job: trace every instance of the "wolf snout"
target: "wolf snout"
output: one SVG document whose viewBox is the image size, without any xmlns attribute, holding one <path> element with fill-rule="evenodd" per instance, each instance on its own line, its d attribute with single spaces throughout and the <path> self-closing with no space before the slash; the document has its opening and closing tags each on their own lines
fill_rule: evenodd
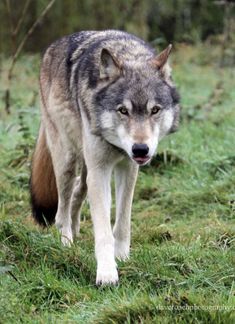
<svg viewBox="0 0 235 324">
<path fill-rule="evenodd" d="M 147 163 L 149 161 L 150 157 L 148 156 L 149 150 L 149 149 L 148 145 L 144 144 L 139 144 L 135 143 L 132 147 L 133 158 L 139 165 L 143 165 Z"/>
</svg>

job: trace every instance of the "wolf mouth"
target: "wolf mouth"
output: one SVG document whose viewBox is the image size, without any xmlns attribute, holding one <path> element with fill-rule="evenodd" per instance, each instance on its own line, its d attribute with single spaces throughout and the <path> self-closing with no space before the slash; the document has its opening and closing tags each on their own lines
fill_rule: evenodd
<svg viewBox="0 0 235 324">
<path fill-rule="evenodd" d="M 133 157 L 133 160 L 139 164 L 139 165 L 143 165 L 147 164 L 150 160 L 150 157 L 148 156 L 144 156 L 146 157 Z"/>
</svg>

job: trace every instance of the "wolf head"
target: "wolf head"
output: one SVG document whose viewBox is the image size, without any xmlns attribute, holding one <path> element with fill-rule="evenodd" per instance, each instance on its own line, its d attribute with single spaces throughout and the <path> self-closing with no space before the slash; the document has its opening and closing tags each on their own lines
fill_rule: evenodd
<svg viewBox="0 0 235 324">
<path fill-rule="evenodd" d="M 103 85 L 100 91 L 95 95 L 94 102 L 98 106 L 99 116 L 99 127 L 105 140 L 123 150 L 139 165 L 143 165 L 149 162 L 155 153 L 158 145 L 159 140 L 167 134 L 176 130 L 179 118 L 179 96 L 172 82 L 170 74 L 171 71 L 167 61 L 171 50 L 171 44 L 165 50 L 155 57 L 148 58 L 147 60 L 143 57 L 141 61 L 137 61 L 121 59 L 117 57 L 106 48 L 101 50 L 99 70 L 100 76 L 100 81 Z"/>
</svg>

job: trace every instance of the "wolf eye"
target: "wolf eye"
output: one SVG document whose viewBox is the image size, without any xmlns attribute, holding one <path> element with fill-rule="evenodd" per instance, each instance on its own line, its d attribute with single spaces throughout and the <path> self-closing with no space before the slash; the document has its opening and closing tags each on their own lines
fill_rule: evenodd
<svg viewBox="0 0 235 324">
<path fill-rule="evenodd" d="M 153 107 L 151 111 L 152 114 L 156 114 L 160 111 L 162 107 L 160 105 L 157 105 L 153 106 Z"/>
<path fill-rule="evenodd" d="M 122 106 L 118 108 L 118 110 L 121 114 L 126 115 L 128 115 L 129 114 L 127 108 L 124 106 Z"/>
</svg>

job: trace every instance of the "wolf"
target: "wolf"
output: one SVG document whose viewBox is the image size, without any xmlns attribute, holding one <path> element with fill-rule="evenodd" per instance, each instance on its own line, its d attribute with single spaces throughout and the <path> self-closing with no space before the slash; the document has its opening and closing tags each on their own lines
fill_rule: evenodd
<svg viewBox="0 0 235 324">
<path fill-rule="evenodd" d="M 168 59 L 171 49 L 171 44 L 157 56 L 154 49 L 138 37 L 119 30 L 107 30 L 105 31 L 83 31 L 62 38 L 54 42 L 46 51 L 42 60 L 40 76 L 41 122 L 35 149 L 32 160 L 30 186 L 33 218 L 40 224 L 46 226 L 55 223 L 61 234 L 62 243 L 70 245 L 79 234 L 81 209 L 86 196 L 89 202 L 95 237 L 95 254 L 97 262 L 96 285 L 116 284 L 118 280 L 116 259 L 123 260 L 129 258 L 130 248 L 131 210 L 135 184 L 139 167 L 148 164 L 156 152 L 159 141 L 166 135 L 176 130 L 179 120 L 179 95 L 173 83 Z M 113 228 L 110 221 L 111 198 L 111 179 L 113 172 L 115 180 L 116 216 Z"/>
</svg>

